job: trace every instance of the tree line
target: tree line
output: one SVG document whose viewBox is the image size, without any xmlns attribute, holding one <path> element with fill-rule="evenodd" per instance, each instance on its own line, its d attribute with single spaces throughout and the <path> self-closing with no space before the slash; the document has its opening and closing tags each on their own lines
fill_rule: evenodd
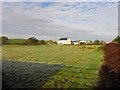
<svg viewBox="0 0 120 90">
<path fill-rule="evenodd" d="M 47 40 L 49 41 L 43 40 L 38 40 L 38 39 L 34 37 L 31 37 L 27 39 L 21 39 L 21 41 L 20 41 L 16 39 L 17 40 L 12 43 L 12 44 L 16 44 L 27 45 L 42 45 L 53 44 L 57 44 L 57 42 L 52 40 Z M 11 44 L 11 43 L 10 40 L 10 38 L 9 40 L 7 36 L 1 36 L 0 39 L 0 45 Z M 116 42 L 120 43 L 120 36 L 118 36 L 112 40 L 112 42 Z M 95 40 L 95 41 L 91 43 L 95 44 L 101 44 L 105 41 Z"/>
<path fill-rule="evenodd" d="M 42 45 L 53 44 L 57 44 L 57 42 L 50 40 L 47 41 L 43 40 L 38 40 L 37 38 L 33 37 L 31 37 L 27 39 L 7 39 L 9 38 L 5 36 L 1 36 L 0 39 L 0 45 L 10 44 L 14 44 L 25 45 Z"/>
</svg>

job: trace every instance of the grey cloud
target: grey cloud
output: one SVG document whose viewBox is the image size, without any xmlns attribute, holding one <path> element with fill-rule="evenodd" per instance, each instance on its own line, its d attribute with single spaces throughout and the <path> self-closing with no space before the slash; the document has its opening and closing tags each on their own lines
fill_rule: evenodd
<svg viewBox="0 0 120 90">
<path fill-rule="evenodd" d="M 51 7 L 46 9 L 43 9 L 37 6 L 33 5 L 34 6 L 31 10 L 27 10 L 23 8 L 26 5 L 21 3 L 20 2 L 20 6 L 19 3 L 15 4 L 12 3 L 12 6 L 16 5 L 16 8 L 10 9 L 6 9 L 4 5 L 3 8 L 3 19 L 2 23 L 3 27 L 2 33 L 11 37 L 12 38 L 19 38 L 17 37 L 25 38 L 31 36 L 35 36 L 39 38 L 40 39 L 58 39 L 58 37 L 69 37 L 73 39 L 77 38 L 76 37 L 76 32 L 77 30 L 78 39 L 94 39 L 98 38 L 106 40 L 111 40 L 116 34 L 116 32 L 117 23 L 115 22 L 117 18 L 112 18 L 118 13 L 112 13 L 109 9 L 105 9 L 105 7 L 101 7 L 100 10 L 97 8 L 96 13 L 89 13 L 80 12 L 76 11 L 75 13 L 71 11 L 63 12 L 57 9 L 64 5 L 64 2 L 62 5 L 61 3 L 56 6 Z M 66 19 L 66 21 L 59 18 L 60 17 L 62 17 Z M 104 13 L 100 15 L 99 11 Z M 115 8 L 114 10 L 113 8 L 112 11 L 116 12 Z M 104 10 L 108 12 L 107 13 L 102 12 L 104 11 Z M 110 15 L 110 17 L 106 17 L 108 16 L 109 13 Z M 115 31 L 113 34 L 114 29 Z M 108 20 L 111 19 L 113 20 Z M 111 22 L 112 21 L 114 22 Z M 110 25 L 107 25 L 108 24 Z"/>
</svg>

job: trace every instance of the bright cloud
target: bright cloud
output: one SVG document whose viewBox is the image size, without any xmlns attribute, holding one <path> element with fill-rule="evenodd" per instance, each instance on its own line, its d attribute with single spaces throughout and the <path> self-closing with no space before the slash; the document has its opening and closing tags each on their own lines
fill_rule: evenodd
<svg viewBox="0 0 120 90">
<path fill-rule="evenodd" d="M 3 2 L 119 2 L 119 0 L 0 0 Z"/>
<path fill-rule="evenodd" d="M 2 9 L 3 11 L 3 17 L 2 15 L 3 21 L 3 35 L 6 35 L 11 38 L 27 38 L 31 36 L 34 36 L 40 39 L 57 39 L 60 37 L 69 37 L 73 39 L 77 38 L 75 37 L 77 31 L 77 33 L 78 39 L 82 39 L 86 40 L 91 39 L 91 40 L 98 39 L 109 41 L 116 36 L 117 36 L 118 32 L 118 3 L 112 2 L 93 2 L 95 3 L 89 2 L 52 2 L 26 3 L 9 3 L 11 2 L 5 3 L 4 1 Z"/>
</svg>

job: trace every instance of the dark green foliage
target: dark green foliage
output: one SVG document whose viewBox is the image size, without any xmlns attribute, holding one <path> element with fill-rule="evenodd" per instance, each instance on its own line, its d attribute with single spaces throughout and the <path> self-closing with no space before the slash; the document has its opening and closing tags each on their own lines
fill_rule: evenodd
<svg viewBox="0 0 120 90">
<path fill-rule="evenodd" d="M 39 40 L 34 37 L 31 37 L 27 39 L 23 44 L 24 45 L 46 45 L 48 43 L 44 40 Z"/>
<path fill-rule="evenodd" d="M 93 44 L 98 45 L 103 44 L 104 41 L 102 40 L 103 41 L 97 40 L 95 40 Z"/>
<path fill-rule="evenodd" d="M 57 42 L 52 40 L 45 41 L 49 44 L 57 44 Z"/>
<path fill-rule="evenodd" d="M 29 38 L 22 44 L 27 45 L 37 45 L 39 40 L 34 37 L 31 37 Z"/>
<path fill-rule="evenodd" d="M 116 42 L 120 43 L 120 36 L 118 36 L 114 39 L 113 40 L 112 42 Z"/>
<path fill-rule="evenodd" d="M 44 40 L 41 40 L 37 43 L 40 45 L 46 45 L 48 43 Z"/>
<path fill-rule="evenodd" d="M 45 41 L 43 40 L 39 41 L 42 43 L 45 43 Z"/>
<path fill-rule="evenodd" d="M 99 40 L 95 40 L 95 44 L 99 44 L 101 42 Z"/>
<path fill-rule="evenodd" d="M 8 39 L 9 38 L 5 36 L 1 36 L 3 37 L 0 37 L 0 45 L 3 45 L 7 43 Z"/>
<path fill-rule="evenodd" d="M 39 40 L 33 37 L 31 37 L 27 39 L 9 39 L 7 42 L 7 44 L 11 44 L 24 45 L 46 45 L 48 42 L 44 40 Z"/>
<path fill-rule="evenodd" d="M 34 37 L 29 37 L 31 38 L 27 38 L 29 39 L 27 40 L 29 44 L 33 44 L 34 45 L 35 43 L 36 45 L 39 40 Z"/>
</svg>

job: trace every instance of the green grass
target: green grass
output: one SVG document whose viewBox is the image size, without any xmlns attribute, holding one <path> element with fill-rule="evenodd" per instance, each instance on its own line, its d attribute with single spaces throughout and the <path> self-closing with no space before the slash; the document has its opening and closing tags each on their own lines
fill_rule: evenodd
<svg viewBox="0 0 120 90">
<path fill-rule="evenodd" d="M 25 41 L 25 39 L 9 39 L 7 42 L 7 44 L 23 44 Z"/>
<path fill-rule="evenodd" d="M 75 45 L 77 46 L 71 45 L 38 45 L 34 46 L 16 45 L 5 45 L 4 47 L 3 45 L 2 56 L 3 60 L 11 60 L 24 62 L 43 63 L 47 63 L 48 65 L 52 64 L 59 65 L 63 65 L 64 67 L 60 69 L 60 71 L 55 73 L 54 75 L 51 75 L 49 79 L 48 78 L 42 86 L 38 82 L 38 87 L 41 88 L 41 87 L 46 88 L 87 88 L 92 87 L 96 85 L 98 80 L 98 72 L 101 65 L 101 61 L 103 58 L 103 52 L 100 50 L 98 50 L 98 44 L 97 46 L 91 45 Z M 34 77 L 33 80 L 35 80 Z M 52 73 L 52 68 L 51 71 Z"/>
</svg>

